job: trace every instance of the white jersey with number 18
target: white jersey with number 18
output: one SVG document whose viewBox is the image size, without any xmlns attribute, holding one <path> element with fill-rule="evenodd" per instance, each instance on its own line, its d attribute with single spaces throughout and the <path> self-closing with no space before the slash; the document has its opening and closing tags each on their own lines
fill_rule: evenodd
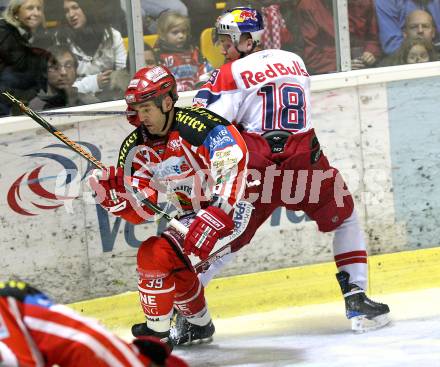
<svg viewBox="0 0 440 367">
<path fill-rule="evenodd" d="M 303 61 L 299 56 L 291 52 L 274 49 L 255 52 L 245 57 L 226 64 L 213 72 L 210 79 L 198 92 L 193 101 L 194 105 L 204 107 L 220 115 L 230 121 L 242 125 L 246 131 L 258 133 L 274 130 L 285 130 L 293 133 L 304 132 L 312 128 L 310 93 L 310 78 Z"/>
</svg>

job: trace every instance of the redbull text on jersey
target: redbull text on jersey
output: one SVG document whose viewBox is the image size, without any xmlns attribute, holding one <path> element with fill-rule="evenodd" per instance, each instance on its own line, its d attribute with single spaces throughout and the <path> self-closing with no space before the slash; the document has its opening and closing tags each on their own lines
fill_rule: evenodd
<svg viewBox="0 0 440 367">
<path fill-rule="evenodd" d="M 279 76 L 292 75 L 304 76 L 308 77 L 309 75 L 301 66 L 298 61 L 293 61 L 292 65 L 288 66 L 282 63 L 266 64 L 266 69 L 263 71 L 254 72 L 250 70 L 246 70 L 240 73 L 240 75 L 244 83 L 246 88 L 265 82 L 269 78 L 275 78 Z"/>
</svg>

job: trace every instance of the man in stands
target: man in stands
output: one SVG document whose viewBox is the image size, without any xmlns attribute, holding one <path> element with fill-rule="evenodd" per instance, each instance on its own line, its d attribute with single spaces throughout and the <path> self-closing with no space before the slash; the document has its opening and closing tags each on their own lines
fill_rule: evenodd
<svg viewBox="0 0 440 367">
<path fill-rule="evenodd" d="M 381 45 L 385 54 L 391 54 L 397 50 L 401 45 L 404 39 L 405 25 L 407 21 L 407 17 L 416 10 L 423 10 L 431 15 L 433 19 L 434 28 L 436 36 L 433 44 L 439 43 L 440 29 L 440 0 L 376 0 L 375 3 L 377 15 L 377 19 L 380 33 L 379 33 Z"/>
<path fill-rule="evenodd" d="M 29 103 L 29 107 L 36 111 L 82 105 L 96 103 L 101 101 L 91 93 L 79 93 L 77 89 L 73 85 L 77 77 L 76 71 L 78 63 L 74 55 L 68 47 L 63 45 L 50 47 L 48 51 L 51 55 L 48 61 L 47 72 L 47 84 L 45 89 L 41 89 L 36 96 Z"/>
<path fill-rule="evenodd" d="M 403 31 L 404 42 L 396 51 L 390 54 L 382 60 L 379 66 L 391 66 L 399 64 L 403 61 L 406 64 L 407 60 L 401 60 L 401 55 L 404 54 L 404 48 L 407 46 L 404 41 L 410 42 L 413 40 L 420 40 L 426 44 L 426 46 L 432 49 L 432 58 L 428 61 L 435 61 L 439 60 L 439 54 L 438 49 L 434 43 L 436 32 L 433 18 L 427 11 L 417 9 L 408 14 Z M 401 61 L 398 63 L 395 61 Z"/>
</svg>

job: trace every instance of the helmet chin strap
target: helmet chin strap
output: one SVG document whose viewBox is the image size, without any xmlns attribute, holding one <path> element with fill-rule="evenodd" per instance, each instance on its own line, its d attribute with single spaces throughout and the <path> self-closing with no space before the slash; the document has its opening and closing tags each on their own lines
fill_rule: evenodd
<svg viewBox="0 0 440 367">
<path fill-rule="evenodd" d="M 163 108 L 162 104 L 163 98 L 159 98 L 161 99 L 156 99 L 155 102 L 156 106 L 160 109 L 163 115 L 165 115 L 165 122 L 163 127 L 161 131 L 162 132 L 164 132 L 168 124 L 169 120 L 169 118 L 171 110 L 167 112 L 164 111 Z"/>
<path fill-rule="evenodd" d="M 166 118 L 165 123 L 163 129 L 160 131 L 163 132 L 165 130 L 168 124 L 168 122 L 170 114 L 171 111 L 166 112 L 164 113 L 161 107 L 162 114 L 163 113 L 165 116 L 165 120 Z"/>
<path fill-rule="evenodd" d="M 164 112 L 162 105 L 161 103 L 160 107 L 161 113 L 165 115 L 165 122 L 163 127 L 161 131 L 162 132 L 164 132 L 166 128 L 168 125 L 170 114 L 171 110 L 170 110 L 166 112 Z"/>
</svg>

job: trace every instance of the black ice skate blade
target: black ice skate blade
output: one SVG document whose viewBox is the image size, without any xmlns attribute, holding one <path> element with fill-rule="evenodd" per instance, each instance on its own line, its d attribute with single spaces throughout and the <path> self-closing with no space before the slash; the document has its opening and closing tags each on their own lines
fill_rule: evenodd
<svg viewBox="0 0 440 367">
<path fill-rule="evenodd" d="M 183 347 L 184 348 L 197 346 L 201 346 L 203 345 L 212 343 L 213 339 L 213 337 L 207 337 L 209 338 L 205 338 L 193 340 L 183 343 L 176 345 L 175 344 L 175 348 Z"/>
</svg>

